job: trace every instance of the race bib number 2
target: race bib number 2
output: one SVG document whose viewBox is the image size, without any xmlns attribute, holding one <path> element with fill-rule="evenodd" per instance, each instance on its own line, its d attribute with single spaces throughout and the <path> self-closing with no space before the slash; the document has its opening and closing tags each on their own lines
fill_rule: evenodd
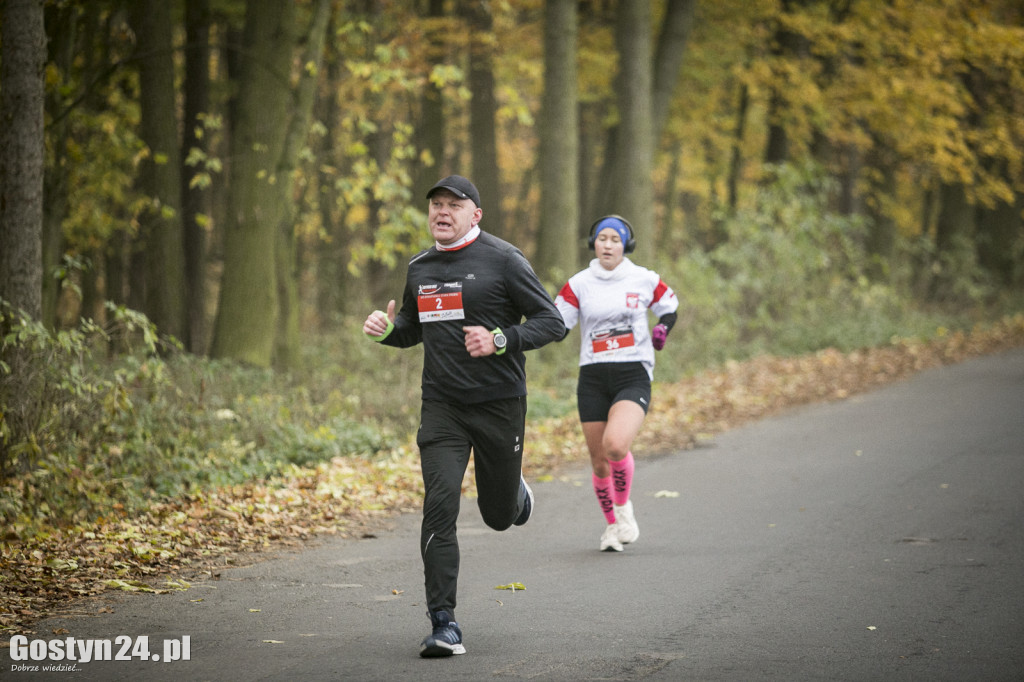
<svg viewBox="0 0 1024 682">
<path fill-rule="evenodd" d="M 417 302 L 420 323 L 465 319 L 461 287 L 460 283 L 437 286 L 421 286 L 418 293 Z"/>
</svg>

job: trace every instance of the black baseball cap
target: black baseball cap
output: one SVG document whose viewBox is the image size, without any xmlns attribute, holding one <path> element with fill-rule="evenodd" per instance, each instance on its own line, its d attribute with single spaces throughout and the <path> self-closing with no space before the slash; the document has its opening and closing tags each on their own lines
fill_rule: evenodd
<svg viewBox="0 0 1024 682">
<path fill-rule="evenodd" d="M 464 177 L 457 175 L 451 175 L 440 180 L 430 189 L 426 195 L 428 199 L 438 190 L 443 189 L 447 190 L 453 193 L 461 199 L 471 199 L 478 208 L 480 207 L 480 199 L 478 190 L 469 180 Z"/>
</svg>

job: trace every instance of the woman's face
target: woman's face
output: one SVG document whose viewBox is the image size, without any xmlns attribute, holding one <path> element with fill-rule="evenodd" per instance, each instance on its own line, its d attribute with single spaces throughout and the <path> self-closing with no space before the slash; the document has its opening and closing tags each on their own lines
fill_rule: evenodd
<svg viewBox="0 0 1024 682">
<path fill-rule="evenodd" d="M 598 233 L 595 242 L 595 254 L 601 266 L 608 270 L 613 270 L 622 262 L 624 255 L 624 245 L 617 231 L 611 228 L 605 228 Z"/>
</svg>

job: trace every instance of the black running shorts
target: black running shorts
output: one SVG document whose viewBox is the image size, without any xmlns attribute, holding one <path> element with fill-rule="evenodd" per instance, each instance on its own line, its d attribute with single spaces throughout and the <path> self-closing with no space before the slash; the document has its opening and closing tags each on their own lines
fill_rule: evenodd
<svg viewBox="0 0 1024 682">
<path fill-rule="evenodd" d="M 651 399 L 651 382 L 646 369 L 639 361 L 629 363 L 599 363 L 581 366 L 579 374 L 577 388 L 578 410 L 581 422 L 600 422 L 607 421 L 610 408 L 616 401 L 627 400 L 637 403 L 647 412 Z"/>
</svg>

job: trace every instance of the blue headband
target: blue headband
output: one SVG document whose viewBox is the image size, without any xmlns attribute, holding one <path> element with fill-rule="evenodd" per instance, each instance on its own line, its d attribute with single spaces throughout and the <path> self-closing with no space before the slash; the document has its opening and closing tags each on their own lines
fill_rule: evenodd
<svg viewBox="0 0 1024 682">
<path fill-rule="evenodd" d="M 618 234 L 623 245 L 627 244 L 632 236 L 630 229 L 621 219 L 614 217 L 606 217 L 597 223 L 594 228 L 593 234 L 596 240 L 597 235 L 603 230 L 609 228 L 615 230 Z"/>
</svg>

